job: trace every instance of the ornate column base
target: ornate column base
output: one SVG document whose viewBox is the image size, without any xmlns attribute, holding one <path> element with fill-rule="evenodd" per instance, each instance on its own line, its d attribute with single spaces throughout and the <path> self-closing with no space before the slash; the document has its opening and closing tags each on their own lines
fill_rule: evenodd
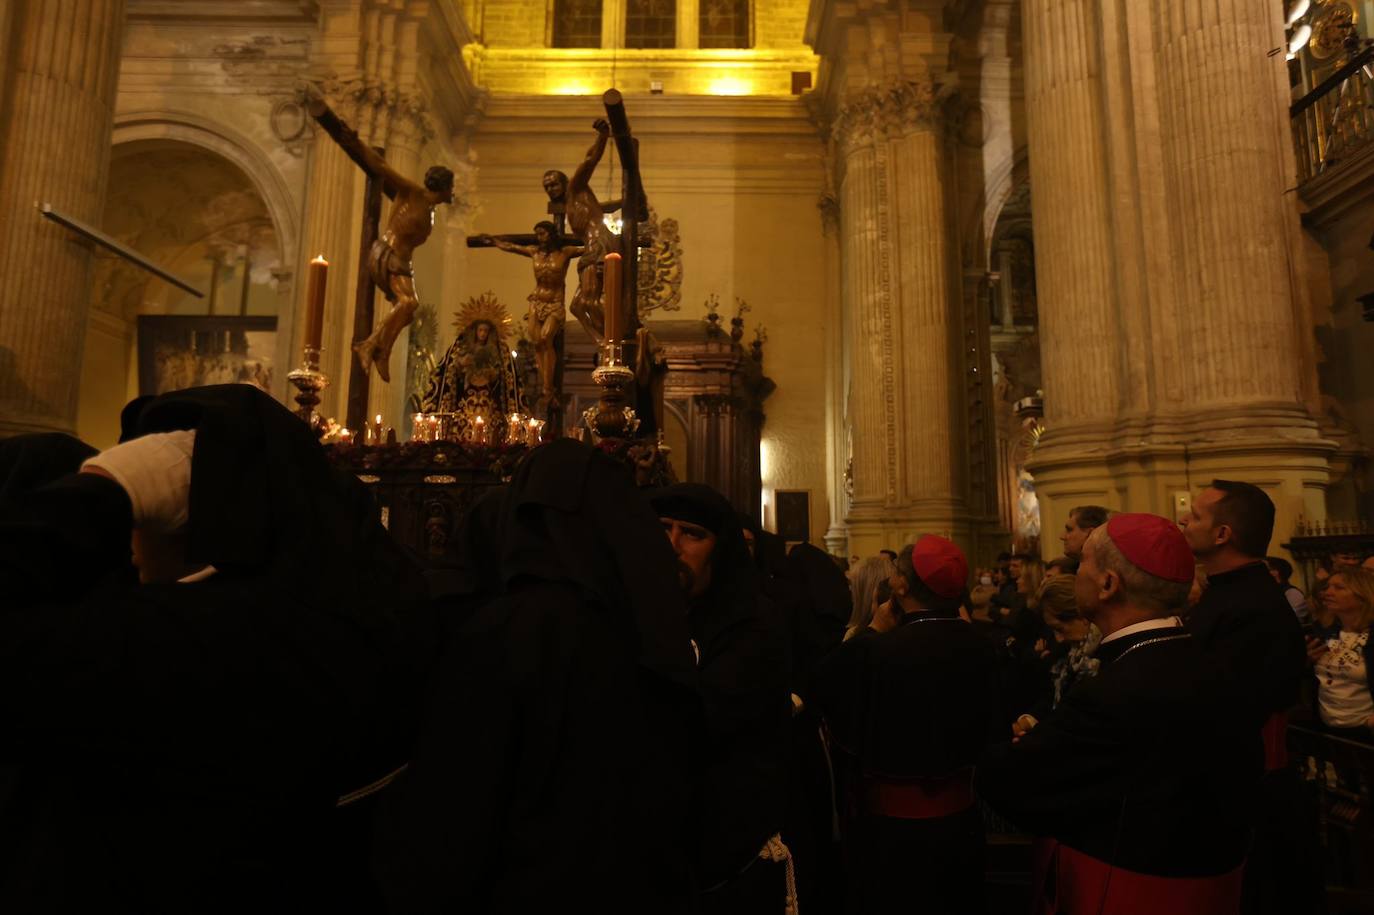
<svg viewBox="0 0 1374 915">
<path fill-rule="evenodd" d="M 1215 478 L 1245 481 L 1261 486 L 1276 504 L 1276 519 L 1270 554 L 1280 553 L 1279 544 L 1291 538 L 1299 519 L 1320 520 L 1326 518 L 1326 490 L 1331 478 L 1330 463 L 1338 445 L 1320 435 L 1314 422 L 1300 409 L 1286 405 L 1252 407 L 1213 416 L 1178 416 L 1144 420 L 1123 420 L 1110 432 L 1101 428 L 1051 429 L 1042 439 L 1027 467 L 1034 477 L 1041 510 L 1043 555 L 1048 559 L 1059 554 L 1058 536 L 1073 506 L 1098 503 L 1114 510 L 1148 512 L 1175 519 L 1189 508 L 1192 496 Z"/>
<path fill-rule="evenodd" d="M 833 555 L 846 559 L 850 556 L 849 549 L 849 532 L 845 526 L 838 524 L 830 527 L 823 536 L 824 543 L 826 551 Z"/>
</svg>

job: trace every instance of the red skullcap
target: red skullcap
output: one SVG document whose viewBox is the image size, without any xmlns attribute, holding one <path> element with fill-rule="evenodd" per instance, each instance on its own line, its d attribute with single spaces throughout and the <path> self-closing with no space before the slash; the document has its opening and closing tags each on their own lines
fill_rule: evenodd
<svg viewBox="0 0 1374 915">
<path fill-rule="evenodd" d="M 924 535 L 917 540 L 912 549 L 911 561 L 913 569 L 922 582 L 937 596 L 948 599 L 959 598 L 963 593 L 969 574 L 967 559 L 959 547 L 947 539 L 933 535 Z"/>
<path fill-rule="evenodd" d="M 1141 513 L 1124 513 L 1114 515 L 1107 523 L 1107 533 L 1122 555 L 1136 567 L 1155 577 L 1184 584 L 1193 581 L 1195 573 L 1195 562 L 1193 554 L 1182 532 L 1176 524 L 1156 515 Z"/>
</svg>

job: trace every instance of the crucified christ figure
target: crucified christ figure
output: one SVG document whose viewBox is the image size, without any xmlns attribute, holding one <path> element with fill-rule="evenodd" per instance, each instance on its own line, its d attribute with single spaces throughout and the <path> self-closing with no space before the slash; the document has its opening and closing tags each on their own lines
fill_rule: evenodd
<svg viewBox="0 0 1374 915">
<path fill-rule="evenodd" d="M 595 339 L 599 341 L 604 337 L 604 310 L 601 300 L 601 267 L 605 254 L 619 250 L 619 239 L 604 223 L 604 214 L 620 209 L 622 200 L 599 201 L 590 186 L 590 180 L 605 150 L 611 131 L 606 119 L 598 119 L 592 124 L 598 135 L 570 180 L 560 171 L 550 171 L 543 177 L 543 185 L 554 205 L 562 203 L 571 233 L 583 240 L 583 252 L 578 264 L 578 287 L 570 307 L 572 314 Z"/>
<path fill-rule="evenodd" d="M 367 338 L 353 345 L 364 371 L 375 365 L 382 381 L 389 382 L 389 361 L 396 338 L 411 321 L 419 303 L 415 290 L 412 261 L 414 250 L 424 243 L 432 232 L 435 207 L 440 204 L 453 204 L 453 171 L 441 166 L 433 166 L 426 173 L 422 186 L 396 172 L 351 130 L 345 130 L 333 138 L 372 175 L 383 179 L 383 192 L 393 199 L 389 223 L 384 233 L 373 243 L 368 259 L 369 272 L 373 283 L 393 305 L 391 311 Z M 314 98 L 309 101 L 309 112 L 318 119 L 329 110 L 322 99 Z"/>
<path fill-rule="evenodd" d="M 561 243 L 556 224 L 550 221 L 542 221 L 534 227 L 536 245 L 521 245 L 499 236 L 479 235 L 480 242 L 504 251 L 531 258 L 536 284 L 535 290 L 528 296 L 527 335 L 533 342 L 543 396 L 550 410 L 560 405 L 561 385 L 558 376 L 556 338 L 563 328 L 565 321 L 565 278 L 571 259 L 584 253 L 584 247 Z"/>
</svg>

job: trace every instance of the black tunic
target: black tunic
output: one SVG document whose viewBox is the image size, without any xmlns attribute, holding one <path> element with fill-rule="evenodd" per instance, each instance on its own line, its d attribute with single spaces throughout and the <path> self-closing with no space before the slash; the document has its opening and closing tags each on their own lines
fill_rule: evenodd
<svg viewBox="0 0 1374 915">
<path fill-rule="evenodd" d="M 636 636 L 615 611 L 568 583 L 534 581 L 519 585 L 476 612 L 446 639 L 427 706 L 427 725 L 411 766 L 387 796 L 380 857 L 390 911 L 409 913 L 436 912 L 513 913 L 594 909 L 608 913 L 670 913 L 684 910 L 691 881 L 684 840 L 691 755 L 687 697 L 636 664 Z"/>
<path fill-rule="evenodd" d="M 964 778 L 983 751 L 998 721 L 995 687 L 995 654 L 984 638 L 962 619 L 910 613 L 896 630 L 882 634 L 859 634 L 840 646 L 820 665 L 809 695 L 821 709 L 842 759 L 851 816 L 846 836 L 851 906 L 855 911 L 878 913 L 912 911 L 981 912 L 983 829 L 976 808 L 928 819 L 905 819 L 865 810 L 856 798 L 867 780 L 901 783 L 922 778 Z"/>
<path fill-rule="evenodd" d="M 1258 731 L 1271 714 L 1288 710 L 1295 704 L 1306 668 L 1305 645 L 1302 630 L 1280 586 L 1274 580 L 1261 560 L 1233 570 L 1208 576 L 1208 588 L 1188 618 L 1188 626 L 1196 638 L 1199 648 L 1232 673 L 1246 698 L 1242 708 L 1253 725 L 1258 743 Z"/>
<path fill-rule="evenodd" d="M 1251 751 L 1254 733 L 1234 710 L 1235 695 L 1222 671 L 1206 657 L 1183 628 L 1148 630 L 1103 643 L 1095 655 L 1102 661 L 1098 676 L 1078 683 L 1051 716 L 1016 743 L 997 746 L 978 768 L 977 791 L 997 812 L 1024 829 L 1128 870 L 1157 876 L 1190 877 L 1221 874 L 1233 870 L 1244 857 L 1249 833 L 1248 798 L 1259 761 Z"/>
</svg>

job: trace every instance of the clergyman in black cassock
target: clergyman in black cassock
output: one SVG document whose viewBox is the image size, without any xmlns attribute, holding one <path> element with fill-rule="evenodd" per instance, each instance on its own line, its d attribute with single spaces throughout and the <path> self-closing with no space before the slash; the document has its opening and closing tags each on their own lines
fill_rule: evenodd
<svg viewBox="0 0 1374 915">
<path fill-rule="evenodd" d="M 978 768 L 978 792 L 998 813 L 1039 837 L 1035 913 L 1092 912 L 1104 915 L 1234 915 L 1239 906 L 1241 870 L 1249 838 L 1248 798 L 1259 763 L 1253 750 L 1253 730 L 1233 711 L 1236 694 L 1223 669 L 1210 662 L 1172 611 L 1183 604 L 1193 576 L 1192 557 L 1176 525 L 1154 515 L 1119 514 L 1091 534 L 1075 584 L 1079 609 L 1104 631 L 1098 676 L 1077 683 L 1053 713 L 1014 743 L 995 748 Z"/>
<path fill-rule="evenodd" d="M 126 439 L 194 429 L 182 563 L 202 568 L 193 580 L 110 584 L 129 563 L 135 497 L 118 482 L 90 473 L 72 474 L 29 493 L 0 516 L 0 660 L 0 751 L 26 778 L 20 806 L 0 816 L 0 907 L 6 911 L 197 912 L 296 911 L 366 907 L 374 897 L 366 875 L 367 825 L 355 829 L 357 807 L 338 807 L 339 798 L 379 781 L 403 763 L 409 740 L 395 691 L 406 681 L 391 655 L 401 601 L 420 595 L 418 574 L 386 537 L 368 493 L 329 466 L 315 438 L 298 418 L 251 386 L 231 385 L 168 394 L 126 410 Z"/>
<path fill-rule="evenodd" d="M 683 483 L 655 491 L 652 501 L 658 516 L 700 526 L 714 536 L 709 587 L 689 599 L 691 633 L 699 652 L 699 668 L 707 729 L 697 756 L 693 802 L 697 912 L 762 915 L 783 911 L 786 894 L 784 865 L 770 841 L 782 829 L 786 804 L 787 735 L 791 711 L 787 625 L 777 607 L 761 595 L 736 511 L 724 497 L 706 485 Z M 767 844 L 776 854 L 761 858 Z"/>
<path fill-rule="evenodd" d="M 623 467 L 584 444 L 560 438 L 529 453 L 504 491 L 486 496 L 470 514 L 462 546 L 465 562 L 455 595 L 439 602 L 441 644 L 425 703 L 425 727 L 410 766 L 388 794 L 377 856 L 390 909 L 399 913 L 440 912 L 507 913 L 590 911 L 631 915 L 685 911 L 690 895 L 688 808 L 693 747 L 699 742 L 701 710 L 686 613 L 674 559 L 655 516 Z"/>
<path fill-rule="evenodd" d="M 983 827 L 972 793 L 973 765 L 983 751 L 997 720 L 995 654 L 985 639 L 956 614 L 968 575 L 967 562 L 959 548 L 946 539 L 927 535 L 898 553 L 893 599 L 904 609 L 899 626 L 888 633 L 856 636 L 837 648 L 818 669 L 808 696 L 821 710 L 832 738 L 832 751 L 849 757 L 841 769 L 853 774 L 845 795 L 853 800 L 845 840 L 851 913 L 982 912 Z"/>
<path fill-rule="evenodd" d="M 1207 586 L 1188 618 L 1189 629 L 1212 663 L 1225 667 L 1239 688 L 1239 702 L 1228 714 L 1243 716 L 1252 724 L 1254 753 L 1263 754 L 1264 767 L 1255 792 L 1255 832 L 1246 879 L 1244 911 L 1253 915 L 1315 910 L 1325 903 L 1315 824 L 1305 814 L 1307 805 L 1299 776 L 1289 764 L 1286 741 L 1288 711 L 1297 703 L 1301 684 L 1308 670 L 1301 624 L 1264 561 L 1272 537 L 1275 509 L 1271 499 L 1256 485 L 1218 479 L 1196 496 L 1183 529 L 1196 558 L 1207 574 Z"/>
</svg>

